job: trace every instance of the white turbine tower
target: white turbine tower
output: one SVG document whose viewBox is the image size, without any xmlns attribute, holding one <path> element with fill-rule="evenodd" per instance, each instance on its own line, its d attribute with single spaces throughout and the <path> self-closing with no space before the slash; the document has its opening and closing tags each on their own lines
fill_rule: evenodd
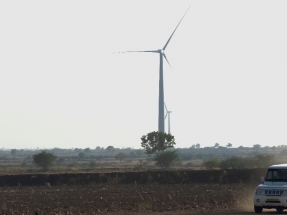
<svg viewBox="0 0 287 215">
<path fill-rule="evenodd" d="M 178 27 L 181 22 L 188 11 L 190 7 L 189 7 L 171 35 L 162 49 L 156 50 L 137 51 L 125 51 L 128 52 L 143 52 L 158 53 L 160 58 L 159 69 L 159 93 L 158 120 L 158 131 L 161 132 L 165 132 L 164 119 L 165 121 L 164 114 L 164 93 L 163 74 L 163 57 L 164 57 L 168 64 L 170 64 L 169 63 L 166 56 L 164 52 L 171 39 Z"/>
<path fill-rule="evenodd" d="M 168 134 L 171 134 L 170 129 L 170 113 L 171 113 L 173 112 L 168 110 L 166 104 L 165 107 L 166 111 L 165 120 L 167 116 L 168 118 Z"/>
</svg>

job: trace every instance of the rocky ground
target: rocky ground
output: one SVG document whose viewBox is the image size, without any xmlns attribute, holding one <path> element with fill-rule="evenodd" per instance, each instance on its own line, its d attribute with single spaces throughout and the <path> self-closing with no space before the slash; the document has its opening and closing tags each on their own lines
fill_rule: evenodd
<svg viewBox="0 0 287 215">
<path fill-rule="evenodd" d="M 64 186 L 38 186 L 28 187 L 24 186 L 12 187 L 0 187 L 0 214 L 146 214 L 164 212 L 163 214 L 176 214 L 182 212 L 188 211 L 188 214 L 198 214 L 212 212 L 216 212 L 248 208 L 252 210 L 253 206 L 252 199 L 254 190 L 256 186 L 255 184 L 247 184 L 240 183 L 236 184 L 147 184 L 143 185 L 137 184 L 105 184 Z"/>
</svg>

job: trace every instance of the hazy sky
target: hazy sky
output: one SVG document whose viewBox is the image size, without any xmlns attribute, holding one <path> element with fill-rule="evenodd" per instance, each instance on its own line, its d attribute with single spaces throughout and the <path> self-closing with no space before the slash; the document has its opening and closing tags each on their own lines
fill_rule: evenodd
<svg viewBox="0 0 287 215">
<path fill-rule="evenodd" d="M 162 48 L 186 10 L 191 5 L 190 9 L 165 51 L 172 69 L 164 62 L 165 101 L 171 112 L 171 133 L 175 136 L 177 147 L 188 147 L 199 142 L 203 146 L 213 146 L 216 142 L 223 146 L 230 142 L 235 147 L 241 146 L 266 145 L 287 145 L 287 1 L 241 0 L 210 1 L 164 0 L 110 0 L 89 1 L 81 0 L 33 1 L 1 0 L 0 8 L 0 147 L 11 148 L 51 148 L 55 147 L 68 148 L 81 148 L 112 145 L 116 147 L 127 147 L 140 148 L 140 136 L 157 129 L 158 117 L 158 97 L 159 55 L 150 53 L 134 53 L 118 54 L 113 52 L 132 50 L 153 50 Z"/>
</svg>

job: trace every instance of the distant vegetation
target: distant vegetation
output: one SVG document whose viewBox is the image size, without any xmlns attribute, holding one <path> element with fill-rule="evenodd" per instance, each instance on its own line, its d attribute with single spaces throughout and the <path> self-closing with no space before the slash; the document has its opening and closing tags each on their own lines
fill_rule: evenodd
<svg viewBox="0 0 287 215">
<path fill-rule="evenodd" d="M 184 169 L 229 169 L 264 168 L 272 164 L 283 163 L 287 163 L 287 146 L 283 145 L 279 146 L 265 147 L 256 144 L 252 147 L 244 147 L 232 148 L 232 144 L 227 143 L 222 146 L 218 143 L 210 147 L 201 148 L 199 143 L 190 146 L 189 148 L 180 148 L 168 147 L 163 150 L 154 150 L 152 154 L 147 153 L 146 148 L 139 149 L 127 148 L 117 148 L 111 145 L 107 147 L 96 146 L 95 148 L 79 148 L 63 149 L 59 148 L 47 149 L 45 151 L 55 156 L 54 165 L 49 165 L 46 167 L 52 171 L 107 171 L 135 171 L 151 169 L 171 168 Z M 34 155 L 41 153 L 43 149 L 2 149 L 0 151 L 0 171 L 7 173 L 14 170 L 19 172 L 32 171 L 37 171 L 41 168 L 46 168 L 38 165 L 34 162 Z M 167 153 L 171 153 L 164 156 L 172 158 L 171 165 L 164 166 L 163 164 L 167 163 L 161 152 Z"/>
<path fill-rule="evenodd" d="M 270 154 L 258 154 L 248 157 L 240 157 L 234 156 L 224 159 L 221 160 L 217 158 L 210 159 L 203 162 L 203 166 L 207 169 L 214 169 L 218 168 L 223 169 L 240 169 L 261 168 L 266 168 L 271 165 L 276 163 L 275 156 L 276 155 Z"/>
</svg>

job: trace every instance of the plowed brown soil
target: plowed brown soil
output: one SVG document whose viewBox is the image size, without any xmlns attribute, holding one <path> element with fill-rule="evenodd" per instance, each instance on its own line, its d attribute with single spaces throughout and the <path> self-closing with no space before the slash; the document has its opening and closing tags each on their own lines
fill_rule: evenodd
<svg viewBox="0 0 287 215">
<path fill-rule="evenodd" d="M 221 212 L 240 209 L 245 209 L 252 210 L 253 206 L 252 201 L 253 193 L 256 185 L 252 184 L 239 184 L 147 184 L 143 185 L 131 184 L 105 184 L 65 186 L 42 186 L 28 187 L 24 186 L 12 187 L 0 187 L 0 208 L 1 214 L 99 214 L 148 214 L 153 213 L 158 214 L 200 214 L 212 212 Z"/>
</svg>

